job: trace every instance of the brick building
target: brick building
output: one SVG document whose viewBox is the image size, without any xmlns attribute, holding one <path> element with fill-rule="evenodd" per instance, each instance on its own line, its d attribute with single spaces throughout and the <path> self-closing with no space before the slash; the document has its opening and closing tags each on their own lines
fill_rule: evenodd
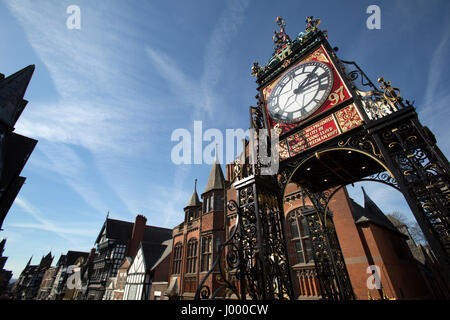
<svg viewBox="0 0 450 320">
<path fill-rule="evenodd" d="M 55 267 L 49 267 L 51 268 L 47 269 L 43 276 L 39 290 L 37 295 L 37 299 L 40 300 L 47 300 L 49 296 L 55 279 L 57 268 Z"/>
<path fill-rule="evenodd" d="M 116 279 L 116 285 L 113 294 L 112 300 L 123 300 L 128 270 L 132 262 L 132 258 L 130 257 L 125 257 L 120 266 L 118 270 L 118 271 Z"/>
<path fill-rule="evenodd" d="M 436 289 L 430 288 L 438 286 L 435 281 L 429 284 L 429 276 L 420 271 L 418 265 L 409 245 L 410 237 L 393 224 L 363 190 L 364 202 L 363 207 L 349 197 L 346 189 L 342 188 L 332 198 L 329 207 L 353 290 L 357 299 L 408 299 L 441 298 L 444 288 Z M 213 164 L 205 190 L 199 199 L 195 183 L 194 191 L 184 210 L 185 220 L 173 229 L 173 249 L 171 263 L 171 273 L 167 295 L 173 299 L 192 299 L 199 284 L 217 257 L 219 246 L 232 234 L 236 219 L 236 213 L 227 212 L 225 204 L 228 200 L 236 200 L 236 191 L 232 184 L 239 179 L 244 179 L 248 173 L 249 153 L 248 142 L 240 160 L 241 165 L 237 168 L 232 163 L 226 166 L 226 181 L 218 160 Z M 310 234 L 305 217 L 317 213 L 306 195 L 296 184 L 290 183 L 284 193 L 285 232 L 295 296 L 299 299 L 320 299 L 321 295 L 313 258 Z M 381 280 L 381 288 L 369 289 L 367 283 L 373 272 L 371 268 L 376 268 Z M 220 286 L 217 269 L 205 280 L 212 292 Z M 430 265 L 435 266 L 427 255 Z M 222 291 L 221 295 L 228 294 Z"/>
<path fill-rule="evenodd" d="M 202 203 L 198 196 L 195 182 L 194 190 L 192 195 L 184 209 L 185 215 L 185 220 L 173 229 L 173 244 L 171 274 L 170 282 L 167 294 L 172 298 L 189 299 L 193 298 L 199 283 L 206 273 L 210 270 L 217 255 L 218 246 L 225 240 L 225 214 L 224 205 L 226 182 L 220 164 L 216 158 L 211 170 L 205 190 L 201 195 Z M 207 278 L 207 283 L 213 290 L 218 287 L 217 278 L 218 272 L 214 271 L 212 277 Z"/>
<path fill-rule="evenodd" d="M 149 300 L 168 300 L 167 292 L 168 286 L 168 281 L 170 273 L 170 266 L 172 250 L 172 245 L 173 241 L 170 239 L 163 243 L 166 247 L 164 251 L 159 258 L 154 264 L 152 268 L 150 269 L 152 282 L 150 290 Z"/>
</svg>

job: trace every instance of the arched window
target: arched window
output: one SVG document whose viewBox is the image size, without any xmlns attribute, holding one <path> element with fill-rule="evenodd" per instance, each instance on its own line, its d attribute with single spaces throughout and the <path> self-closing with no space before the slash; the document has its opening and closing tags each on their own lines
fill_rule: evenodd
<svg viewBox="0 0 450 320">
<path fill-rule="evenodd" d="M 182 251 L 182 245 L 181 243 L 177 243 L 175 246 L 174 250 L 173 269 L 173 274 L 179 274 L 181 270 Z"/>
<path fill-rule="evenodd" d="M 296 254 L 296 263 L 308 263 L 313 261 L 312 252 L 312 246 L 308 224 L 307 219 L 304 215 L 303 217 L 301 210 L 297 209 L 290 213 L 287 220 L 288 222 L 291 234 L 291 240 L 293 244 Z"/>
<path fill-rule="evenodd" d="M 198 243 L 197 239 L 194 238 L 189 240 L 188 245 L 187 258 L 186 273 L 195 273 L 196 271 L 197 253 L 198 247 Z"/>
</svg>

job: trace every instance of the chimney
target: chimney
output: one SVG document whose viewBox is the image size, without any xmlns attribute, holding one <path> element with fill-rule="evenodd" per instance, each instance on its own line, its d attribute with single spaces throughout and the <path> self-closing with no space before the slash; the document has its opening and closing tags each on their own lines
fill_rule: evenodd
<svg viewBox="0 0 450 320">
<path fill-rule="evenodd" d="M 143 240 L 144 236 L 145 228 L 147 220 L 143 215 L 137 215 L 135 221 L 133 228 L 132 233 L 127 252 L 127 256 L 132 257 L 134 257 L 139 247 L 140 242 Z"/>
</svg>

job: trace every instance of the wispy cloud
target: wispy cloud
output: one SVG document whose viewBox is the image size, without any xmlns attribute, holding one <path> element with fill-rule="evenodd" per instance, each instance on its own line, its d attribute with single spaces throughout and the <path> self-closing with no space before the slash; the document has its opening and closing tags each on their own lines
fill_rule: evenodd
<svg viewBox="0 0 450 320">
<path fill-rule="evenodd" d="M 203 59 L 203 68 L 200 79 L 183 71 L 179 63 L 171 57 L 157 49 L 148 45 L 146 51 L 154 68 L 166 82 L 170 92 L 185 102 L 185 107 L 192 107 L 190 122 L 194 120 L 206 120 L 216 116 L 218 111 L 226 109 L 225 104 L 217 91 L 217 87 L 221 80 L 221 76 L 227 68 L 227 54 L 234 38 L 244 20 L 244 14 L 250 0 L 231 0 L 226 2 L 226 6 L 216 23 L 206 44 Z M 182 189 L 185 181 L 191 170 L 191 166 L 178 166 L 175 170 L 173 187 L 170 193 L 162 193 L 162 199 L 153 203 L 164 211 L 166 217 L 165 224 L 171 225 L 183 218 L 181 209 L 185 204 L 191 194 Z M 192 125 L 186 121 L 187 126 Z"/>
<path fill-rule="evenodd" d="M 146 97 L 139 93 L 142 81 L 139 63 L 127 58 L 137 46 L 129 28 L 119 29 L 117 25 L 131 25 L 132 18 L 123 12 L 118 14 L 119 9 L 106 3 L 96 3 L 95 11 L 90 2 L 81 3 L 82 23 L 81 30 L 68 30 L 65 25 L 67 1 L 54 1 L 38 2 L 25 0 L 7 2 L 7 6 L 20 23 L 31 45 L 48 71 L 58 94 L 56 101 L 42 103 L 36 102 L 26 110 L 16 125 L 16 132 L 41 140 L 37 148 L 48 158 L 50 166 L 45 165 L 41 169 L 51 170 L 61 175 L 66 183 L 99 213 L 104 214 L 107 207 L 99 195 L 99 183 L 109 183 L 111 179 L 106 178 L 102 181 L 93 181 L 87 174 L 86 168 L 93 165 L 77 155 L 75 148 L 81 148 L 87 152 L 98 167 L 100 174 L 106 175 L 120 167 L 124 160 L 139 154 L 149 154 L 154 150 L 151 141 L 143 138 L 155 130 L 146 108 L 156 109 L 157 105 L 150 103 Z M 115 184 L 108 184 L 105 189 L 115 190 Z"/>
<path fill-rule="evenodd" d="M 38 229 L 47 231 L 52 232 L 56 234 L 62 238 L 68 241 L 72 244 L 76 244 L 80 242 L 76 236 L 83 236 L 83 238 L 89 236 L 93 236 L 99 231 L 95 229 L 91 229 L 84 227 L 77 227 L 73 226 L 68 227 L 67 224 L 57 225 L 59 224 L 48 219 L 44 218 L 38 209 L 37 209 L 21 196 L 19 196 L 15 199 L 15 203 L 34 218 L 38 223 L 32 223 L 28 222 L 22 223 L 11 223 L 10 226 L 13 227 L 27 228 Z"/>
<path fill-rule="evenodd" d="M 250 0 L 228 0 L 225 9 L 221 14 L 214 27 L 209 39 L 206 43 L 205 52 L 203 59 L 203 69 L 200 79 L 186 74 L 182 70 L 179 64 L 173 58 L 153 47 L 147 46 L 146 51 L 155 68 L 167 83 L 170 90 L 175 94 L 181 97 L 194 107 L 192 114 L 192 119 L 200 120 L 205 119 L 205 115 L 211 118 L 214 114 L 223 104 L 217 96 L 216 88 L 224 71 L 227 67 L 227 54 L 234 38 L 244 20 L 244 14 Z"/>
</svg>

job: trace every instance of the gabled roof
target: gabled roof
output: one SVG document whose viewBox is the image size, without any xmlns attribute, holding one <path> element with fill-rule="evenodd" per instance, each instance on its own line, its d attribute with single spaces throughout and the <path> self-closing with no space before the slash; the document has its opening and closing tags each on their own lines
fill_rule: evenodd
<svg viewBox="0 0 450 320">
<path fill-rule="evenodd" d="M 399 228 L 400 227 L 404 227 L 407 225 L 393 216 L 392 215 L 388 215 L 387 217 L 395 227 Z"/>
<path fill-rule="evenodd" d="M 104 230 L 106 230 L 106 237 L 126 244 L 131 238 L 134 223 L 118 220 L 107 218 L 95 242 L 98 243 L 101 237 Z M 172 237 L 172 229 L 170 229 L 152 226 L 146 226 L 145 229 L 143 242 L 144 241 L 160 243 Z"/>
<path fill-rule="evenodd" d="M 208 192 L 212 190 L 223 189 L 225 188 L 225 181 L 221 166 L 219 162 L 217 156 L 217 152 L 216 154 L 216 158 L 214 163 L 212 166 L 206 188 L 204 192 L 204 193 Z"/>
<path fill-rule="evenodd" d="M 128 267 L 127 268 L 130 266 L 133 260 L 132 257 L 126 256 L 121 262 L 119 266 L 119 269 L 123 268 L 124 264 L 127 263 L 128 263 Z"/>
<path fill-rule="evenodd" d="M 59 258 L 57 263 L 56 266 L 58 266 L 64 264 L 65 264 L 66 258 L 67 258 L 66 255 L 62 254 L 61 254 L 60 258 Z"/>
<path fill-rule="evenodd" d="M 150 270 L 159 259 L 168 246 L 162 243 L 155 243 L 142 241 L 140 246 L 143 254 L 143 259 L 145 264 L 145 268 L 146 270 Z"/>
<path fill-rule="evenodd" d="M 90 254 L 87 252 L 69 251 L 68 251 L 66 256 L 66 260 L 65 263 L 67 266 L 71 265 L 75 265 L 75 263 L 79 257 L 83 257 L 85 262 Z"/>
<path fill-rule="evenodd" d="M 364 197 L 364 208 L 362 207 L 351 198 L 351 203 L 353 208 L 352 212 L 355 222 L 355 223 L 368 222 L 372 222 L 398 233 L 400 233 L 398 230 L 373 201 L 365 192 L 364 188 L 362 188 L 363 193 Z"/>
<path fill-rule="evenodd" d="M 151 270 L 154 270 L 166 257 L 170 255 L 172 251 L 173 239 L 171 239 L 164 241 L 162 244 L 166 246 L 166 247 L 164 251 L 161 255 L 159 259 L 154 263 L 153 267 L 151 267 Z"/>
</svg>

